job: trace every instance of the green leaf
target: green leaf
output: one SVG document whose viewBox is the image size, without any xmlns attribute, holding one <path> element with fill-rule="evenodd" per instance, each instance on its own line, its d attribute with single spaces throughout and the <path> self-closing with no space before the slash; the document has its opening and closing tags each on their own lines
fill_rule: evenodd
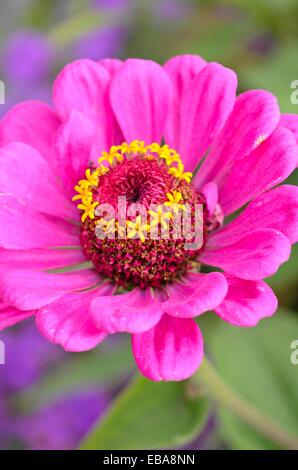
<svg viewBox="0 0 298 470">
<path fill-rule="evenodd" d="M 91 432 L 82 445 L 82 449 L 107 449 L 111 450 L 138 449 L 151 449 L 180 446 L 189 442 L 199 433 L 206 421 L 208 410 L 208 400 L 203 397 L 194 399 L 188 392 L 189 383 L 185 382 L 157 383 L 138 377 L 118 398 L 104 419 Z"/>
<path fill-rule="evenodd" d="M 292 352 L 291 345 L 292 341 L 298 338 L 298 318 L 285 309 L 281 309 L 274 317 L 262 321 L 257 327 L 250 329 L 244 329 L 233 327 L 220 321 L 209 337 L 207 344 L 216 368 L 222 380 L 245 401 L 253 406 L 290 434 L 298 437 L 298 365 L 293 365 L 290 360 Z M 262 436 L 227 410 L 219 406 L 219 430 L 223 439 L 234 448 L 241 449 L 275 449 L 279 446 Z"/>
</svg>

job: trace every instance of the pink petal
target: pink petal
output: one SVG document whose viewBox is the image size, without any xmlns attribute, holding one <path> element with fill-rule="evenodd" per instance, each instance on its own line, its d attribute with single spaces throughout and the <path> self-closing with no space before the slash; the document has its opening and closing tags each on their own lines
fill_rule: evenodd
<svg viewBox="0 0 298 470">
<path fill-rule="evenodd" d="M 14 106 L 5 116 L 0 123 L 0 145 L 1 147 L 11 142 L 16 141 L 22 142 L 31 146 L 38 150 L 40 153 L 55 170 L 56 166 L 55 158 L 52 150 L 52 146 L 54 135 L 61 122 L 54 110 L 44 103 L 36 101 L 27 101 Z"/>
<path fill-rule="evenodd" d="M 30 207 L 41 212 L 52 215 L 71 218 L 75 214 L 73 204 L 64 197 L 62 190 L 62 186 L 59 186 L 57 179 L 48 164 L 38 152 L 34 149 L 25 144 L 16 142 L 7 145 L 0 150 L 0 192 L 9 194 L 14 196 Z"/>
<path fill-rule="evenodd" d="M 128 59 L 114 76 L 111 83 L 110 94 L 111 104 L 126 141 L 130 142 L 136 139 L 143 140 L 148 144 L 160 141 L 163 133 L 168 114 L 171 95 L 171 83 L 165 71 L 157 64 L 149 60 L 133 59 Z"/>
<path fill-rule="evenodd" d="M 56 269 L 86 262 L 86 259 L 83 254 L 81 249 L 77 250 L 73 250 L 35 249 L 28 250 L 0 250 L 0 268 L 10 269 L 12 268 L 28 268 L 29 265 L 31 269 Z"/>
<path fill-rule="evenodd" d="M 86 168 L 88 168 L 90 158 L 91 150 L 95 135 L 95 127 L 92 121 L 87 116 L 76 110 L 72 110 L 64 124 L 60 128 L 57 135 L 55 147 L 62 179 L 65 188 L 68 193 L 74 194 L 74 185 L 84 176 Z"/>
<path fill-rule="evenodd" d="M 208 246 L 224 246 L 236 242 L 245 236 L 259 229 L 270 228 L 278 230 L 288 237 L 292 244 L 298 241 L 298 186 L 282 185 L 259 196 L 250 203 L 239 216 L 230 223 L 218 231 L 210 235 Z"/>
<path fill-rule="evenodd" d="M 294 137 L 290 131 L 284 128 L 277 128 L 269 138 L 244 159 L 234 162 L 228 170 L 226 175 L 219 185 L 219 198 L 220 204 L 225 214 L 229 214 L 242 206 L 254 197 L 285 180 L 292 172 L 296 167 L 298 159 L 298 148 Z"/>
<path fill-rule="evenodd" d="M 298 142 L 298 115 L 296 114 L 282 114 L 280 120 L 280 125 L 290 130 L 294 134 L 297 144 Z"/>
<path fill-rule="evenodd" d="M 97 137 L 98 153 L 103 150 L 107 150 L 111 145 L 111 134 L 113 134 L 113 129 L 110 124 L 113 118 L 112 112 L 108 100 L 108 91 L 110 80 L 110 74 L 104 67 L 97 63 L 88 59 L 81 59 L 66 65 L 57 77 L 54 84 L 53 93 L 53 100 L 59 114 L 63 119 L 67 119 L 72 110 L 76 110 L 86 115 L 96 125 Z"/>
<path fill-rule="evenodd" d="M 97 297 L 92 303 L 90 309 L 93 320 L 98 329 L 103 330 L 109 333 L 123 332 L 136 333 L 140 333 L 148 330 L 154 327 L 158 322 L 162 315 L 161 304 L 156 300 L 152 296 L 150 289 L 141 290 L 137 288 L 128 293 L 107 297 Z"/>
<path fill-rule="evenodd" d="M 193 80 L 186 90 L 181 103 L 181 120 L 179 146 L 179 151 L 187 170 L 193 171 L 208 149 L 210 145 L 219 133 L 233 109 L 236 97 L 237 77 L 233 71 L 222 66 L 216 63 L 208 63 L 203 69 Z"/>
<path fill-rule="evenodd" d="M 168 62 L 165 63 L 164 68 L 169 76 L 172 83 L 173 90 L 173 94 L 168 121 L 167 122 L 165 130 L 165 134 L 166 142 L 172 147 L 177 150 L 179 147 L 179 142 L 181 119 L 181 100 L 193 79 L 204 67 L 206 63 L 201 57 L 194 55 L 182 55 L 171 58 Z"/>
<path fill-rule="evenodd" d="M 108 142 L 110 147 L 113 145 L 122 143 L 124 139 L 123 134 L 118 123 L 109 103 L 109 110 L 108 114 L 109 116 L 109 120 L 108 124 L 110 132 Z M 97 62 L 103 67 L 104 67 L 107 72 L 109 72 L 111 79 L 116 74 L 123 65 L 123 61 L 116 59 L 111 59 L 102 59 Z M 95 143 L 94 150 L 94 154 L 93 160 L 97 162 L 98 154 L 98 145 L 99 144 Z"/>
<path fill-rule="evenodd" d="M 174 318 L 167 315 L 164 315 L 156 326 L 147 332 L 133 335 L 132 340 L 133 353 L 138 367 L 144 376 L 155 381 L 180 381 L 188 378 L 194 373 L 201 363 L 203 356 L 203 338 L 200 330 L 196 323 L 191 319 L 186 319 Z"/>
<path fill-rule="evenodd" d="M 196 181 L 197 186 L 201 186 L 205 183 L 212 180 L 219 182 L 224 175 L 230 163 L 241 159 L 247 156 L 252 150 L 256 148 L 261 139 L 266 139 L 275 129 L 279 121 L 280 117 L 278 104 L 276 99 L 271 93 L 261 90 L 253 90 L 242 93 L 238 96 L 233 110 L 224 127 L 214 142 L 210 151 L 197 176 Z"/>
<path fill-rule="evenodd" d="M 207 274 L 195 273 L 191 275 L 183 282 L 176 282 L 173 286 L 169 285 L 167 292 L 169 296 L 169 299 L 162 303 L 162 310 L 172 316 L 182 318 L 190 318 L 198 316 L 207 311 L 213 310 L 215 308 L 222 302 L 227 292 L 227 283 L 223 274 L 216 272 Z"/>
<path fill-rule="evenodd" d="M 276 297 L 270 287 L 262 281 L 249 281 L 240 279 L 226 275 L 229 287 L 228 294 L 220 306 L 215 309 L 216 313 L 225 321 L 236 326 L 249 327 L 257 325 L 261 319 L 272 316 L 276 311 L 278 304 Z"/>
<path fill-rule="evenodd" d="M 216 208 L 216 206 L 218 202 L 218 187 L 215 182 L 210 182 L 205 184 L 201 190 L 201 192 L 205 198 L 206 199 L 206 203 L 209 214 L 211 216 L 213 215 Z"/>
<path fill-rule="evenodd" d="M 0 228 L 0 246 L 7 249 L 28 249 L 55 246 L 73 245 L 78 245 L 79 240 L 77 235 L 73 234 L 69 229 L 63 228 L 51 221 L 41 214 L 30 209 L 21 200 L 7 194 L 0 195 L 0 217 L 1 221 Z"/>
<path fill-rule="evenodd" d="M 255 230 L 234 243 L 232 239 L 229 245 L 220 246 L 219 243 L 215 248 L 207 245 L 204 251 L 200 256 L 200 262 L 221 268 L 229 273 L 241 278 L 249 280 L 257 280 L 274 275 L 281 264 L 289 259 L 291 247 L 287 237 L 277 230 L 271 229 Z"/>
<path fill-rule="evenodd" d="M 70 113 L 73 109 L 77 110 L 85 114 L 90 118 L 97 122 L 105 118 L 104 110 L 105 106 L 105 96 L 109 80 L 109 74 L 104 68 L 97 63 L 88 59 L 80 59 L 66 65 L 58 75 L 54 83 L 53 92 L 53 101 L 60 115 L 63 119 L 67 119 Z"/>
<path fill-rule="evenodd" d="M 8 305 L 2 302 L 0 302 L 0 331 L 5 329 L 6 328 L 14 325 L 34 315 L 35 314 L 35 310 L 31 311 L 22 311 Z"/>
<path fill-rule="evenodd" d="M 99 278 L 94 271 L 88 270 L 73 273 L 61 274 L 51 274 L 44 272 L 40 272 L 29 269 L 13 269 L 9 270 L 0 270 L 0 296 L 3 301 L 21 310 L 31 310 L 40 308 L 50 303 L 68 293 L 87 288 L 97 283 Z"/>
<path fill-rule="evenodd" d="M 68 294 L 55 301 L 49 305 L 44 307 L 37 312 L 36 318 L 36 322 L 39 329 L 44 336 L 53 343 L 60 344 L 65 350 L 74 352 L 91 350 L 106 337 L 106 333 L 97 329 L 89 315 L 89 306 L 93 299 L 100 295 L 108 295 L 113 291 L 113 287 L 109 283 L 96 289 L 86 292 Z"/>
<path fill-rule="evenodd" d="M 108 59 L 103 59 L 98 61 L 98 63 L 106 69 L 110 74 L 112 76 L 122 67 L 123 63 L 121 60 L 117 59 L 107 58 Z"/>
</svg>

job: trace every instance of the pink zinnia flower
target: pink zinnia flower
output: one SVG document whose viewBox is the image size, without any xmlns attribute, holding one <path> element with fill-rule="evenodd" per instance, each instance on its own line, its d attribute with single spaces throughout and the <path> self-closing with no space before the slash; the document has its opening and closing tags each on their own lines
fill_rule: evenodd
<svg viewBox="0 0 298 470">
<path fill-rule="evenodd" d="M 80 60 L 66 66 L 54 82 L 53 108 L 40 102 L 24 102 L 13 108 L 1 122 L 0 134 L 1 150 L 0 165 L 1 215 L 0 327 L 4 328 L 35 314 L 38 329 L 49 339 L 70 351 L 84 351 L 93 348 L 109 334 L 131 332 L 133 353 L 138 367 L 145 376 L 153 380 L 181 380 L 191 376 L 199 366 L 203 355 L 203 338 L 195 318 L 212 309 L 225 321 L 238 326 L 255 326 L 262 318 L 271 316 L 277 308 L 277 301 L 271 289 L 262 279 L 273 275 L 289 257 L 291 244 L 298 240 L 298 189 L 292 185 L 276 186 L 289 176 L 297 164 L 297 145 L 293 131 L 286 128 L 289 119 L 281 118 L 276 98 L 264 90 L 252 90 L 236 96 L 237 79 L 234 72 L 216 63 L 207 63 L 197 56 L 181 56 L 169 60 L 163 67 L 151 61 L 133 59 L 122 62 L 115 60 L 92 61 Z M 182 240 L 142 239 L 148 227 L 137 220 L 127 220 L 128 239 L 96 239 L 95 230 L 102 220 L 96 214 L 97 203 L 108 203 L 114 207 L 119 196 L 126 196 L 128 201 L 166 205 L 172 212 L 190 202 L 203 204 L 203 245 L 198 249 L 186 250 Z M 157 225 L 170 226 L 172 219 L 156 215 Z M 230 214 L 242 212 L 231 220 Z M 72 198 L 78 199 L 78 209 Z"/>
</svg>

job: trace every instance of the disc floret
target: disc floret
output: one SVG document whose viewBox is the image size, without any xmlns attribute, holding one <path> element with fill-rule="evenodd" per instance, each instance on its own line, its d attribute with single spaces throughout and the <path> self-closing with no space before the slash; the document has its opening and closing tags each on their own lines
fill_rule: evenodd
<svg viewBox="0 0 298 470">
<path fill-rule="evenodd" d="M 98 167 L 87 169 L 84 177 L 75 187 L 77 194 L 73 197 L 74 201 L 80 200 L 78 207 L 81 212 L 82 227 L 81 232 L 81 241 L 86 257 L 92 260 L 95 267 L 100 273 L 126 288 L 132 285 L 160 287 L 164 282 L 170 282 L 190 269 L 199 250 L 185 250 L 185 238 L 182 234 L 179 238 L 174 236 L 174 218 L 186 210 L 186 206 L 192 207 L 196 204 L 204 204 L 204 198 L 195 189 L 191 182 L 192 174 L 185 171 L 179 154 L 168 146 L 155 143 L 147 145 L 142 141 L 136 140 L 130 143 L 112 146 L 109 151 L 102 152 Z M 136 205 L 137 209 L 132 213 L 127 209 L 119 215 L 119 198 L 124 198 L 132 206 Z M 99 209 L 108 205 L 112 209 L 111 213 L 102 213 Z M 138 208 L 140 204 L 146 210 L 145 219 Z M 98 236 L 99 229 L 102 236 Z"/>
</svg>

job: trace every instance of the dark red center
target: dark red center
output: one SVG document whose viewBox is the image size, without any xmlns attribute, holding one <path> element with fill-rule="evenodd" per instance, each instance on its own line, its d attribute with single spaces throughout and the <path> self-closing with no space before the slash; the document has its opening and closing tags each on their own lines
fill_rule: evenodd
<svg viewBox="0 0 298 470">
<path fill-rule="evenodd" d="M 126 289 L 136 286 L 143 288 L 150 286 L 159 287 L 166 283 L 171 282 L 182 276 L 194 267 L 197 258 L 202 249 L 186 249 L 186 242 L 184 238 L 174 239 L 172 221 L 169 221 L 170 238 L 164 240 L 161 235 L 158 239 L 121 239 L 117 236 L 113 239 L 109 238 L 99 239 L 96 234 L 96 227 L 100 219 L 95 213 L 95 219 L 87 218 L 82 225 L 81 234 L 81 242 L 86 258 L 92 261 L 98 273 L 113 280 L 116 284 Z M 203 244 L 205 243 L 207 230 L 207 220 L 208 216 L 204 197 L 197 191 L 191 183 L 169 174 L 169 169 L 164 160 L 137 155 L 132 159 L 126 159 L 113 165 L 108 172 L 100 177 L 98 187 L 92 189 L 93 199 L 101 204 L 109 204 L 117 211 L 118 196 L 125 196 L 128 204 L 133 203 L 141 203 L 149 210 L 151 204 L 162 204 L 167 201 L 167 193 L 179 192 L 182 196 L 181 203 L 190 205 L 195 211 L 195 205 L 202 204 L 204 208 L 203 235 Z"/>
</svg>

